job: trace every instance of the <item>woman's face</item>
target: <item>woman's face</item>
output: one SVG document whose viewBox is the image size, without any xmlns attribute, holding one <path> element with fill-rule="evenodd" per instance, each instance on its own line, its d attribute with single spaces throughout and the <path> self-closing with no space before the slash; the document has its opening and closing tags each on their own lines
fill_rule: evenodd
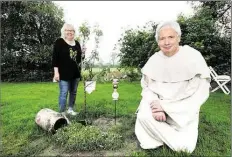
<svg viewBox="0 0 232 157">
<path fill-rule="evenodd" d="M 64 31 L 65 35 L 65 39 L 66 39 L 70 41 L 72 41 L 74 38 L 75 31 L 73 27 L 69 25 L 67 25 L 65 31 L 64 29 L 65 33 Z"/>
<path fill-rule="evenodd" d="M 174 55 L 179 49 L 179 46 L 180 38 L 177 33 L 174 29 L 168 26 L 164 26 L 164 27 L 160 29 L 158 41 L 158 44 L 161 50 L 165 55 L 170 56 Z"/>
</svg>

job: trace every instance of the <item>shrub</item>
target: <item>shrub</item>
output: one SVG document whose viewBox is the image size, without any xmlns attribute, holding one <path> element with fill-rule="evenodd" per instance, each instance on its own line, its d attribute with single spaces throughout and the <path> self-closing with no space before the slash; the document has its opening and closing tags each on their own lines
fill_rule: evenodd
<svg viewBox="0 0 232 157">
<path fill-rule="evenodd" d="M 116 132 L 115 129 L 110 129 L 106 132 L 102 132 L 101 129 L 96 126 L 85 126 L 74 122 L 68 126 L 60 129 L 57 132 L 53 137 L 54 140 L 56 144 L 65 148 L 66 150 L 71 151 L 87 151 L 109 149 L 114 150 L 121 147 L 122 146 L 124 141 L 122 137 L 119 132 Z"/>
</svg>

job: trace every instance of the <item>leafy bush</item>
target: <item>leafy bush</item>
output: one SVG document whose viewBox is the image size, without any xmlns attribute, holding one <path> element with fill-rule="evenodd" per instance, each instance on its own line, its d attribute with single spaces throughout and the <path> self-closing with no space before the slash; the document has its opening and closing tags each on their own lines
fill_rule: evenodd
<svg viewBox="0 0 232 157">
<path fill-rule="evenodd" d="M 137 71 L 138 70 L 133 67 L 126 67 L 126 72 L 127 78 L 130 82 L 135 81 L 137 81 L 141 79 L 141 74 Z"/>
</svg>

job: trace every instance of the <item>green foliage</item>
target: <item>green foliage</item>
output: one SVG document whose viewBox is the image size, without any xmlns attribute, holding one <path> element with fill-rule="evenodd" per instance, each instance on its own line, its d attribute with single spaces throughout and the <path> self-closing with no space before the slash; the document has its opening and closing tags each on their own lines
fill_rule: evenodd
<svg viewBox="0 0 232 157">
<path fill-rule="evenodd" d="M 136 157 L 147 157 L 147 154 L 143 151 L 144 152 L 141 151 L 137 151 L 139 152 L 134 152 L 130 154 L 131 156 Z"/>
<path fill-rule="evenodd" d="M 138 72 L 138 70 L 132 67 L 126 67 L 125 70 L 125 74 L 127 75 L 127 79 L 131 82 L 133 81 L 137 81 L 141 80 L 141 73 Z"/>
<path fill-rule="evenodd" d="M 230 38 L 231 34 L 231 1 L 201 1 L 202 7 L 206 8 L 207 7 L 211 9 L 212 10 L 212 14 L 213 18 L 217 19 L 217 23 L 216 24 L 219 30 L 223 29 L 223 36 L 226 36 Z"/>
<path fill-rule="evenodd" d="M 85 69 L 88 70 L 89 74 L 88 78 L 86 79 L 89 80 L 93 80 L 94 75 L 92 70 L 96 60 L 97 62 L 99 59 L 99 52 L 98 52 L 100 40 L 101 36 L 103 36 L 103 32 L 102 31 L 99 27 L 99 25 L 95 25 L 92 32 L 95 36 L 95 47 L 91 52 L 90 56 L 87 60 L 86 58 L 84 62 L 85 66 Z"/>
<path fill-rule="evenodd" d="M 60 29 L 63 23 L 62 19 L 63 15 L 62 10 L 56 7 L 53 2 L 45 1 L 29 2 L 19 1 L 1 1 L 1 12 L 3 16 L 1 16 L 1 56 L 2 66 L 1 64 L 2 72 L 1 79 L 4 81 L 45 81 L 51 78 L 51 59 L 53 43 L 60 35 Z"/>
<path fill-rule="evenodd" d="M 83 22 L 79 28 L 79 38 L 81 39 L 82 43 L 82 47 L 85 46 L 87 41 L 89 40 L 90 32 L 91 27 L 89 26 L 88 22 L 84 22 L 84 24 Z"/>
<path fill-rule="evenodd" d="M 95 61 L 98 61 L 99 59 L 99 54 L 98 50 L 100 41 L 100 37 L 103 36 L 103 32 L 102 31 L 99 27 L 99 25 L 95 25 L 93 28 L 93 30 L 91 30 L 91 28 L 88 23 L 89 22 L 85 22 L 79 27 L 80 37 L 82 40 L 82 47 L 85 47 L 86 44 L 89 39 L 90 34 L 91 35 L 94 35 L 95 43 L 95 47 L 91 52 L 90 56 L 87 58 L 85 58 L 83 62 L 84 70 L 87 70 L 88 72 L 86 76 L 85 74 L 84 80 L 89 80 L 87 81 L 93 80 L 94 75 L 95 76 L 93 72 L 93 67 L 95 63 Z"/>
<path fill-rule="evenodd" d="M 102 68 L 100 72 L 96 74 L 94 80 L 96 80 L 96 81 L 101 83 L 104 82 L 105 82 L 105 76 L 107 73 L 107 68 Z"/>
<path fill-rule="evenodd" d="M 195 5 L 195 14 L 190 17 L 186 17 L 181 14 L 178 17 L 178 21 L 180 24 L 182 32 L 181 42 L 180 45 L 189 45 L 200 51 L 210 66 L 214 67 L 217 72 L 224 74 L 230 75 L 231 55 L 231 24 L 230 26 L 231 18 L 231 3 L 227 1 L 220 2 L 220 1 L 208 1 L 206 2 L 201 2 L 200 5 Z M 157 24 L 151 22 L 151 26 L 145 24 L 145 28 L 150 27 L 150 29 L 143 29 L 139 28 L 126 30 L 119 41 L 120 49 L 120 60 L 121 66 L 138 67 L 142 68 L 147 61 L 149 57 L 159 50 L 158 46 L 155 40 L 154 33 Z"/>
<path fill-rule="evenodd" d="M 202 5 L 198 6 L 197 10 L 193 17 L 187 18 L 181 15 L 178 17 L 178 21 L 182 29 L 181 45 L 189 45 L 200 51 L 206 60 L 207 64 L 215 68 L 214 69 L 222 74 L 230 74 L 231 57 L 230 56 L 231 48 L 230 44 L 231 40 L 226 34 L 226 30 L 222 30 L 222 28 L 218 26 L 218 21 L 221 17 L 221 11 L 226 7 L 227 9 L 227 3 L 225 2 L 213 1 L 215 2 L 202 2 Z M 220 34 L 224 31 L 224 35 Z"/>
<path fill-rule="evenodd" d="M 114 129 L 110 129 L 106 132 L 102 132 L 98 127 L 94 126 L 84 126 L 79 123 L 73 123 L 67 127 L 60 129 L 53 137 L 56 144 L 66 148 L 66 150 L 71 151 L 79 151 L 77 150 L 85 151 L 89 150 L 94 151 L 92 150 L 110 149 L 114 149 L 112 150 L 119 148 L 123 145 L 123 140 L 119 133 L 114 131 Z"/>
<path fill-rule="evenodd" d="M 143 67 L 146 62 L 150 56 L 154 54 L 157 50 L 157 43 L 153 41 L 155 41 L 155 39 L 152 26 L 148 29 L 141 30 L 137 29 L 132 29 L 126 30 L 122 37 L 119 41 L 120 47 L 120 54 L 119 54 L 121 66 L 126 66 L 139 68 Z"/>
<path fill-rule="evenodd" d="M 28 143 L 27 145 L 23 146 L 19 153 L 17 154 L 20 156 L 36 156 L 36 154 L 38 154 L 49 146 L 51 141 L 50 142 L 50 138 L 44 137 L 43 137 L 39 139 L 32 142 L 33 143 Z"/>
</svg>

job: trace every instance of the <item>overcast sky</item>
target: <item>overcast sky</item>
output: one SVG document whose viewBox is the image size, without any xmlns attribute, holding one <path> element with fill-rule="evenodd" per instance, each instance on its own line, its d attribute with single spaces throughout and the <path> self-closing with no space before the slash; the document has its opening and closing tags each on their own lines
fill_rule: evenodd
<svg viewBox="0 0 232 157">
<path fill-rule="evenodd" d="M 144 26 L 147 22 L 151 21 L 158 22 L 166 20 L 176 20 L 179 13 L 182 13 L 186 15 L 192 15 L 193 11 L 191 8 L 190 4 L 185 1 L 53 1 L 58 5 L 63 8 L 64 14 L 64 21 L 73 24 L 76 30 L 83 22 L 87 21 L 90 26 L 94 26 L 97 22 L 103 32 L 103 35 L 100 40 L 99 51 L 100 58 L 104 61 L 104 63 L 110 62 L 110 58 L 112 50 L 126 28 L 135 28 L 138 26 Z M 90 40 L 87 44 L 87 57 L 92 50 L 94 46 L 94 41 Z"/>
</svg>

